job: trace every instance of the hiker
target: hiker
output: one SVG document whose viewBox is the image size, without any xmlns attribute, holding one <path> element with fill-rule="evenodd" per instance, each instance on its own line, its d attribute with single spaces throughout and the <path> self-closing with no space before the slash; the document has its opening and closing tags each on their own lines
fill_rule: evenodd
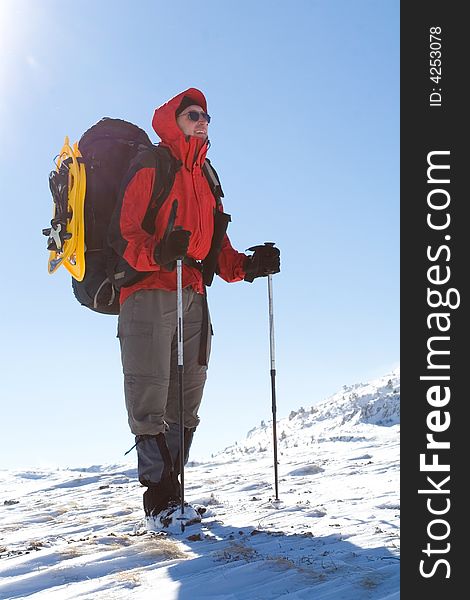
<svg viewBox="0 0 470 600">
<path fill-rule="evenodd" d="M 209 253 L 213 239 L 215 210 L 223 211 L 221 203 L 217 206 L 216 199 L 202 170 L 209 145 L 208 130 L 210 120 L 203 92 L 190 87 L 155 110 L 152 124 L 163 145 L 169 149 L 178 166 L 172 187 L 157 214 L 153 236 L 142 226 L 152 194 L 154 183 L 161 174 L 141 157 L 137 165 L 132 165 L 121 191 L 121 198 L 108 239 L 112 247 L 137 271 L 150 272 L 145 278 L 130 286 L 121 288 L 118 328 L 124 377 L 124 387 L 129 426 L 136 439 L 139 481 L 147 488 L 144 494 L 144 509 L 147 516 L 156 515 L 173 503 L 180 502 L 179 464 L 179 426 L 177 368 L 177 328 L 176 259 L 184 257 L 182 274 L 184 327 L 184 463 L 187 462 L 192 439 L 199 422 L 198 411 L 202 398 L 210 352 L 212 330 L 202 272 L 202 261 Z M 214 266 L 217 274 L 227 282 L 250 281 L 254 278 L 280 272 L 279 249 L 267 246 L 256 249 L 251 257 L 236 251 L 225 232 L 221 238 L 221 248 Z"/>
</svg>

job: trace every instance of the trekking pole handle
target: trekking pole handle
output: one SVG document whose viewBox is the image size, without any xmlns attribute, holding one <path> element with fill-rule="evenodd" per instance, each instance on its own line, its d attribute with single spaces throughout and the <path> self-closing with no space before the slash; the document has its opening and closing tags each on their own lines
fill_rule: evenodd
<svg viewBox="0 0 470 600">
<path fill-rule="evenodd" d="M 275 246 L 275 242 L 266 242 L 263 244 L 261 244 L 253 246 L 247 249 L 247 251 L 253 251 L 253 252 L 260 248 L 262 248 L 266 246 L 274 247 Z"/>
</svg>

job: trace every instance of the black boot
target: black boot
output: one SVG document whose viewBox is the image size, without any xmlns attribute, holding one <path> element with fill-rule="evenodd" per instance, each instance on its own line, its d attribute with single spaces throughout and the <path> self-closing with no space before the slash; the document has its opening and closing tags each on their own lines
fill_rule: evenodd
<svg viewBox="0 0 470 600">
<path fill-rule="evenodd" d="M 178 478 L 173 469 L 173 463 L 164 433 L 160 433 L 154 436 L 142 435 L 137 437 L 138 467 L 139 479 L 142 485 L 148 488 L 144 493 L 143 499 L 144 509 L 146 516 L 156 515 L 172 503 L 177 503 L 180 498 L 180 491 Z"/>
<path fill-rule="evenodd" d="M 179 482 L 177 487 L 174 482 L 173 472 L 171 475 L 163 479 L 157 484 L 149 486 L 143 495 L 143 502 L 145 514 L 147 516 L 154 516 L 166 509 L 171 505 L 180 503 Z"/>
</svg>

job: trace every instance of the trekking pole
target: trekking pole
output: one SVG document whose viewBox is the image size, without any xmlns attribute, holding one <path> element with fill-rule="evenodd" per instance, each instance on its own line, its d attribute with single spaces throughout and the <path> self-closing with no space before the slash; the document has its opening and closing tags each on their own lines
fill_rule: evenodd
<svg viewBox="0 0 470 600">
<path fill-rule="evenodd" d="M 277 447 L 277 421 L 276 392 L 275 379 L 276 375 L 275 360 L 274 326 L 273 305 L 273 298 L 272 275 L 268 274 L 268 290 L 269 312 L 270 349 L 270 359 L 271 367 L 270 371 L 271 381 L 272 408 L 273 422 L 273 437 L 274 459 L 275 494 L 276 501 L 279 501 L 278 492 L 278 470 Z"/>
<path fill-rule="evenodd" d="M 176 267 L 177 269 L 177 357 L 178 392 L 179 412 L 179 446 L 181 489 L 181 514 L 184 515 L 184 455 L 185 451 L 184 444 L 184 399 L 183 376 L 184 369 L 183 354 L 183 312 L 182 289 L 182 259 L 178 258 Z M 183 520 L 182 522 L 182 530 L 184 530 Z"/>
<path fill-rule="evenodd" d="M 278 492 L 278 469 L 277 446 L 277 417 L 275 376 L 276 378 L 275 357 L 274 330 L 273 301 L 272 274 L 268 274 L 268 289 L 269 311 L 270 350 L 270 360 L 271 366 L 270 370 L 271 382 L 272 407 L 273 423 L 273 437 L 274 459 L 275 494 L 276 501 L 279 501 Z M 264 245 L 255 246 L 248 248 L 248 251 L 256 252 L 256 250 L 266 247 L 274 247 L 276 243 L 270 242 L 265 242 Z M 245 277 L 245 279 L 251 282 L 254 278 L 254 276 L 250 278 Z"/>
</svg>

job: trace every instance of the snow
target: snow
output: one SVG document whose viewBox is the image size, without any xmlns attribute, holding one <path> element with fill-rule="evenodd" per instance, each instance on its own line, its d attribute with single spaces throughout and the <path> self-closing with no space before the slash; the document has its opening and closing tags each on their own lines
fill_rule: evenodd
<svg viewBox="0 0 470 600">
<path fill-rule="evenodd" d="M 320 404 L 299 410 L 278 421 L 279 502 L 274 497 L 272 422 L 250 430 L 246 438 L 202 463 L 189 462 L 185 471 L 185 499 L 208 507 L 201 523 L 173 535 L 146 533 L 143 526 L 142 493 L 134 464 L 94 465 L 81 469 L 30 469 L 26 471 L 0 471 L 0 599 L 26 598 L 56 600 L 82 599 L 245 600 L 284 598 L 307 600 L 399 600 L 399 416 L 400 386 L 398 369 L 370 383 L 347 386 Z"/>
</svg>

